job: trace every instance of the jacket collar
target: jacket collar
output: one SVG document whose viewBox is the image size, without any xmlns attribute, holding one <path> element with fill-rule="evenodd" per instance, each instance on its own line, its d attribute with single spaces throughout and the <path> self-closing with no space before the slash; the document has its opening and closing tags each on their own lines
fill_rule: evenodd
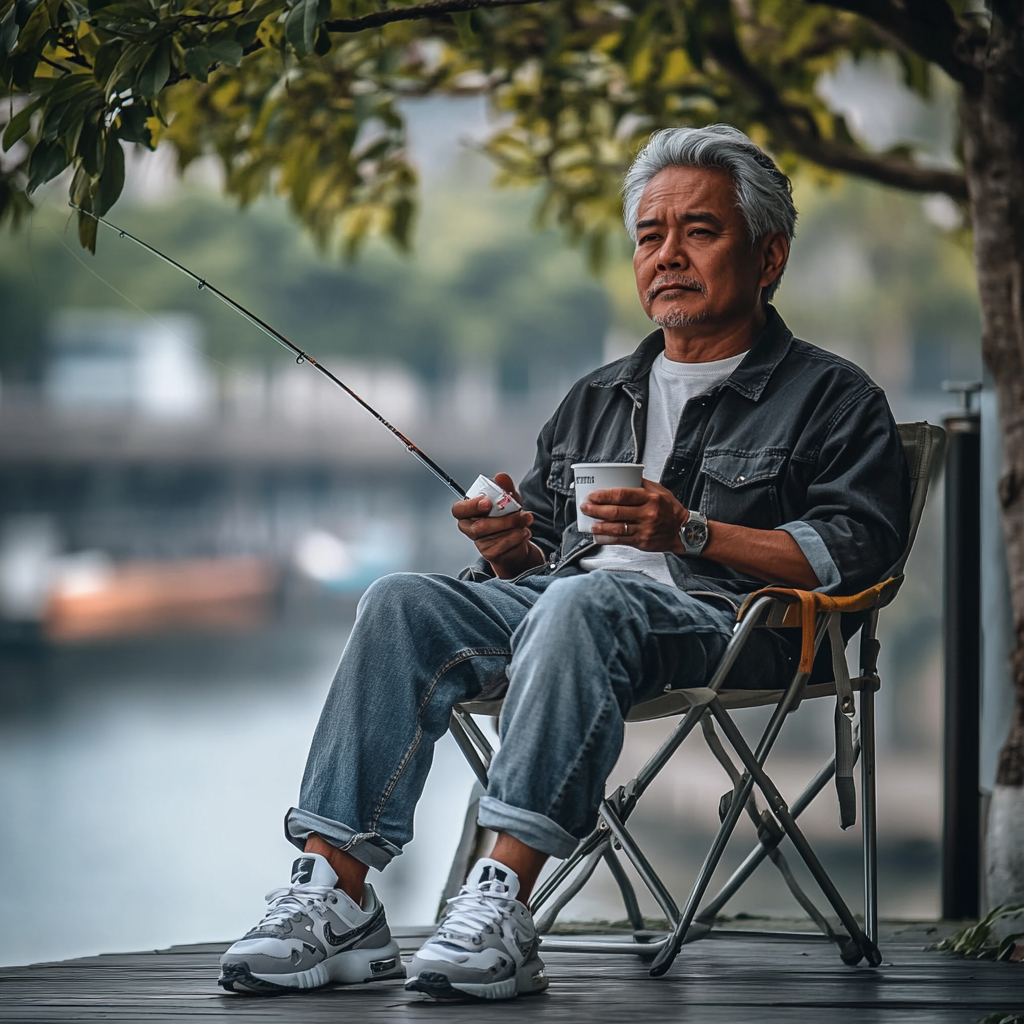
<svg viewBox="0 0 1024 1024">
<path fill-rule="evenodd" d="M 789 351 L 793 336 L 774 306 L 768 305 L 765 327 L 739 366 L 724 384 L 753 401 L 759 400 L 774 370 Z M 665 347 L 663 330 L 659 329 L 646 337 L 631 355 L 609 365 L 595 375 L 591 382 L 591 386 L 606 387 L 624 386 L 629 390 L 642 388 L 655 360 Z"/>
</svg>

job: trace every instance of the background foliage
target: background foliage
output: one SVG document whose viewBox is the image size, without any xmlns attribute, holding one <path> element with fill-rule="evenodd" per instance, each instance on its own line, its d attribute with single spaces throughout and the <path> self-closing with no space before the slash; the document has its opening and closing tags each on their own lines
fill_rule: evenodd
<svg viewBox="0 0 1024 1024">
<path fill-rule="evenodd" d="M 401 97 L 464 92 L 485 92 L 499 120 L 486 146 L 505 181 L 544 183 L 537 216 L 586 243 L 592 262 L 600 263 L 619 215 L 618 184 L 630 155 L 652 128 L 723 121 L 742 125 L 757 141 L 769 143 L 790 168 L 799 154 L 824 167 L 854 172 L 906 188 L 967 196 L 959 171 L 921 163 L 906 146 L 880 154 L 867 151 L 815 87 L 821 76 L 847 57 L 891 51 L 891 40 L 875 25 L 850 13 L 789 0 L 447 0 L 385 7 L 369 0 L 0 0 L 0 87 L 8 97 L 0 191 L 0 219 L 19 220 L 38 186 L 71 167 L 70 199 L 83 208 L 103 215 L 119 197 L 125 177 L 121 142 L 174 145 L 182 168 L 203 153 L 215 153 L 224 166 L 227 192 L 246 204 L 268 190 L 282 194 L 322 246 L 338 241 L 350 254 L 371 234 L 387 235 L 400 249 L 409 245 L 417 177 L 407 158 Z M 906 83 L 926 95 L 934 79 L 925 59 L 902 49 L 898 56 Z M 82 245 L 95 248 L 96 221 L 83 215 L 78 221 Z M 942 3 L 934 15 L 937 33 L 947 28 L 954 12 Z"/>
</svg>

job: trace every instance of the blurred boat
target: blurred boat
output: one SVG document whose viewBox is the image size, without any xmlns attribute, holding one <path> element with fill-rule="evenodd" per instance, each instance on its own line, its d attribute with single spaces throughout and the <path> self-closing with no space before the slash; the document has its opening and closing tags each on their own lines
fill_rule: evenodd
<svg viewBox="0 0 1024 1024">
<path fill-rule="evenodd" d="M 128 563 L 95 565 L 88 571 L 62 575 L 50 591 L 43 618 L 43 633 L 53 643 L 197 629 L 212 630 L 256 628 L 268 620 L 273 610 L 273 600 L 280 578 L 280 566 L 268 559 L 253 557 L 234 557 L 217 559 L 174 561 L 139 561 Z"/>
</svg>

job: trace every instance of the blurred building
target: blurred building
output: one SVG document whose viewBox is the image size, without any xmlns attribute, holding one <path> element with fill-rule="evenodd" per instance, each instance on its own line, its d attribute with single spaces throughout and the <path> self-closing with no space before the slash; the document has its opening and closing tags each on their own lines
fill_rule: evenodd
<svg viewBox="0 0 1024 1024">
<path fill-rule="evenodd" d="M 210 414 L 216 395 L 215 383 L 203 359 L 201 326 L 194 317 L 170 313 L 153 320 L 115 310 L 64 310 L 55 317 L 49 336 L 42 378 L 42 393 L 50 407 L 63 411 L 105 410 L 157 419 L 194 419 Z"/>
</svg>

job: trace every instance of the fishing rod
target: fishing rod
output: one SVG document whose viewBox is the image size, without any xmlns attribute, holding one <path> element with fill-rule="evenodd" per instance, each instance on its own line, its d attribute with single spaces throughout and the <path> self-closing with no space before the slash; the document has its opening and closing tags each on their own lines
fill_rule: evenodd
<svg viewBox="0 0 1024 1024">
<path fill-rule="evenodd" d="M 308 363 L 341 389 L 377 420 L 403 444 L 406 450 L 461 499 L 484 495 L 491 499 L 490 517 L 505 515 L 520 509 L 519 504 L 495 482 L 481 474 L 467 493 L 448 473 L 359 395 L 325 366 L 296 345 L 279 331 L 203 278 L 155 247 L 93 212 L 86 210 L 72 202 L 68 206 L 116 232 L 121 239 L 129 239 L 197 283 L 199 290 L 210 292 L 267 336 L 295 355 L 297 364 Z"/>
</svg>

